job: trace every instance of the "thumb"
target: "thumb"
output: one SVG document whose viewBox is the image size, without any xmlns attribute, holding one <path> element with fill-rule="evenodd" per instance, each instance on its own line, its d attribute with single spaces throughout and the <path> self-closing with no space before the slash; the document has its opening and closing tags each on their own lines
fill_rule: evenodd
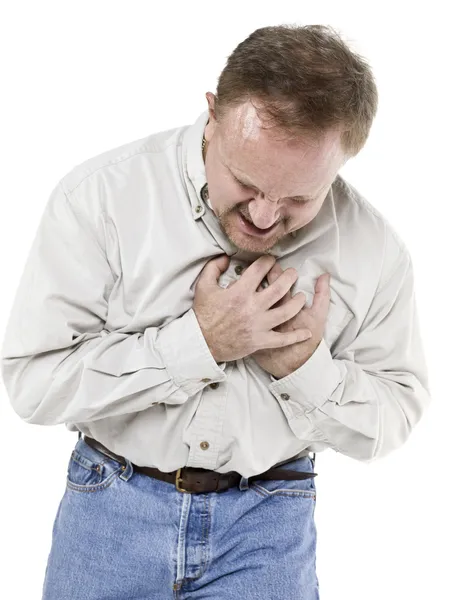
<svg viewBox="0 0 449 600">
<path fill-rule="evenodd" d="M 204 282 L 211 284 L 217 284 L 219 278 L 223 272 L 225 272 L 229 265 L 230 259 L 228 255 L 224 254 L 219 256 L 218 258 L 211 259 L 204 267 L 200 275 L 200 279 Z"/>
<path fill-rule="evenodd" d="M 326 273 L 319 276 L 315 284 L 315 294 L 313 299 L 313 303 L 311 309 L 318 314 L 322 314 L 327 315 L 329 309 L 330 301 L 330 273 Z"/>
</svg>

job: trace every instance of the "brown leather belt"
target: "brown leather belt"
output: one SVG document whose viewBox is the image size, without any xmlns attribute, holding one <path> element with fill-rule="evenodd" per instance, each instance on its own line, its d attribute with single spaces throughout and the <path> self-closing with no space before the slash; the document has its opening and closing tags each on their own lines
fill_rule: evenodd
<svg viewBox="0 0 449 600">
<path fill-rule="evenodd" d="M 242 476 L 237 472 L 219 473 L 215 471 L 200 468 L 184 467 L 172 472 L 163 472 L 156 468 L 136 465 L 131 463 L 134 471 L 139 472 L 159 480 L 175 484 L 177 490 L 186 493 L 204 493 L 224 491 L 239 484 Z M 315 477 L 318 474 L 311 472 L 300 472 L 286 469 L 272 468 L 260 474 L 248 478 L 248 482 L 255 480 L 301 480 Z M 126 459 L 112 452 L 95 439 L 83 435 L 84 441 L 94 449 L 126 466 Z"/>
</svg>

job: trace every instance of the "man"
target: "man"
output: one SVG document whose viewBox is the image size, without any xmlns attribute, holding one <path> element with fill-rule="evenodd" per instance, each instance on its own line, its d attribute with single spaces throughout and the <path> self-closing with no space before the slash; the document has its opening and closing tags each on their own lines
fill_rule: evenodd
<svg viewBox="0 0 449 600">
<path fill-rule="evenodd" d="M 428 405 L 430 396 L 415 303 L 412 263 L 403 241 L 373 206 L 337 173 L 344 163 L 364 146 L 377 108 L 377 90 L 369 67 L 331 29 L 320 26 L 259 28 L 235 49 L 219 79 L 216 96 L 207 92 L 208 109 L 192 125 L 160 132 L 91 158 L 65 175 L 51 193 L 27 262 L 7 326 L 2 358 L 3 378 L 14 410 L 27 423 L 65 426 L 81 433 L 68 463 L 67 487 L 57 512 L 43 590 L 43 599 L 156 598 L 186 597 L 287 599 L 320 597 L 316 568 L 314 454 L 329 448 L 363 462 L 387 455 L 404 444 Z"/>
</svg>

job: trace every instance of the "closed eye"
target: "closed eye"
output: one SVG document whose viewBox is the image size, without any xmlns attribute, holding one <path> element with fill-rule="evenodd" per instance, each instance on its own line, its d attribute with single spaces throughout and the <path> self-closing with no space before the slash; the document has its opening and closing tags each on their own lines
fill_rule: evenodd
<svg viewBox="0 0 449 600">
<path fill-rule="evenodd" d="M 307 198 L 299 197 L 293 197 L 295 198 L 291 198 L 291 199 L 299 204 L 304 205 L 305 205 L 313 201 L 313 198 L 305 197 Z M 251 186 L 247 185 L 242 182 L 231 172 L 231 174 L 235 182 L 236 182 L 242 187 L 248 189 L 255 189 Z"/>
<path fill-rule="evenodd" d="M 250 186 L 245 185 L 244 183 L 239 180 L 233 175 L 232 175 L 234 180 L 242 187 L 244 187 L 250 189 Z"/>
<path fill-rule="evenodd" d="M 313 201 L 312 200 L 311 198 L 292 198 L 294 201 L 300 204 L 307 204 Z"/>
</svg>

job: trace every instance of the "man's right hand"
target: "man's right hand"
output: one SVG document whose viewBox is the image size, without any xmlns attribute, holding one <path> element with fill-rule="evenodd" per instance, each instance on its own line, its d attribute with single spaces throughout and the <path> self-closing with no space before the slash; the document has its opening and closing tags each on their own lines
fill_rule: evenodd
<svg viewBox="0 0 449 600">
<path fill-rule="evenodd" d="M 302 292 L 298 293 L 287 302 L 277 307 L 272 307 L 283 298 L 297 279 L 299 273 L 293 268 L 288 268 L 268 287 L 261 289 L 261 283 L 277 261 L 274 257 L 266 255 L 260 257 L 247 268 L 240 279 L 226 289 L 221 288 L 218 283 L 219 277 L 228 268 L 230 259 L 226 254 L 209 261 L 202 270 L 196 285 L 193 309 L 211 353 L 217 363 L 230 361 L 245 357 L 261 349 L 282 347 L 301 342 L 312 336 L 309 329 L 298 329 L 294 331 L 282 332 L 273 331 L 274 328 L 289 320 L 303 308 L 306 298 Z"/>
</svg>

